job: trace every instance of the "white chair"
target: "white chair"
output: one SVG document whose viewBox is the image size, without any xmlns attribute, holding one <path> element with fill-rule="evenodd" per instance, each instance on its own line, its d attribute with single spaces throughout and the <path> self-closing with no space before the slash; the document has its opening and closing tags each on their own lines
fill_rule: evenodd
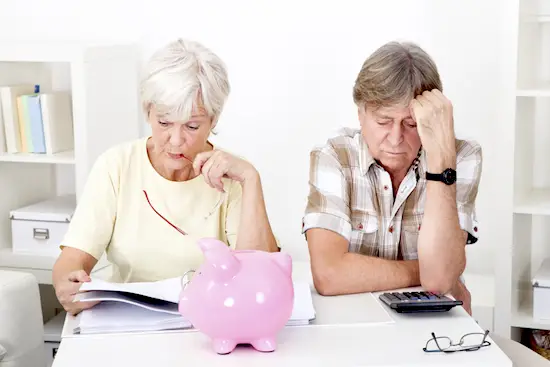
<svg viewBox="0 0 550 367">
<path fill-rule="evenodd" d="M 42 367 L 46 365 L 43 335 L 44 334 L 42 313 L 38 283 L 35 277 L 30 273 L 0 270 L 0 346 L 0 357 L 4 349 L 4 356 L 0 358 L 0 367 Z"/>
<path fill-rule="evenodd" d="M 489 335 L 498 346 L 510 359 L 513 363 L 513 367 L 550 367 L 550 362 L 532 350 L 522 344 L 510 339 L 506 339 L 494 334 Z"/>
</svg>

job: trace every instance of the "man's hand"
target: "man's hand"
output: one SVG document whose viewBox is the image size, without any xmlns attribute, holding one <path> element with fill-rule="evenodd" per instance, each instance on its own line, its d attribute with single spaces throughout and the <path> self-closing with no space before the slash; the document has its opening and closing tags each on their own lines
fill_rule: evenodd
<svg viewBox="0 0 550 367">
<path fill-rule="evenodd" d="M 463 307 L 470 316 L 472 315 L 471 306 L 471 295 L 469 291 L 465 285 L 459 280 L 458 280 L 455 286 L 451 291 L 451 295 L 457 300 L 459 300 L 463 302 Z"/>
<path fill-rule="evenodd" d="M 454 168 L 456 164 L 456 155 L 453 110 L 451 103 L 439 90 L 435 89 L 431 91 L 426 91 L 411 101 L 411 114 L 416 123 L 421 142 L 427 154 L 428 169 L 432 172 L 439 172 L 447 168 Z"/>
</svg>

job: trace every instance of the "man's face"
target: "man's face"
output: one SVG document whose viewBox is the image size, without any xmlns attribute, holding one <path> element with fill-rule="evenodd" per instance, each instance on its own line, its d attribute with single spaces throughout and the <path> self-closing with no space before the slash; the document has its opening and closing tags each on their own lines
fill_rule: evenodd
<svg viewBox="0 0 550 367">
<path fill-rule="evenodd" d="M 396 106 L 374 108 L 369 106 L 365 107 L 359 107 L 359 118 L 361 125 L 362 136 L 368 146 L 370 155 L 376 160 L 388 171 L 392 173 L 406 172 L 416 157 L 421 146 L 420 138 L 416 126 L 416 122 L 412 119 L 409 106 L 396 105 Z"/>
</svg>

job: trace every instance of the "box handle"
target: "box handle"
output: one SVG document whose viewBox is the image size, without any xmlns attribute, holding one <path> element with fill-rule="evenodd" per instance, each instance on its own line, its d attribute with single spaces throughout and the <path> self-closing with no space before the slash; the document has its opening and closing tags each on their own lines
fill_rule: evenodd
<svg viewBox="0 0 550 367">
<path fill-rule="evenodd" d="M 33 228 L 33 235 L 34 239 L 42 240 L 46 240 L 49 239 L 49 229 L 45 228 Z"/>
</svg>

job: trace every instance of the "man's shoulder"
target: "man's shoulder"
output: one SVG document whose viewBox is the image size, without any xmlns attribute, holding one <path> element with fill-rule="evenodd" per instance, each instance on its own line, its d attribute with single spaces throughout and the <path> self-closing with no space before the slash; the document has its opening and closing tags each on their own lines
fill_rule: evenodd
<svg viewBox="0 0 550 367">
<path fill-rule="evenodd" d="M 467 160 L 475 160 L 481 163 L 482 159 L 482 150 L 481 146 L 479 142 L 475 140 L 461 139 L 455 139 L 455 143 L 457 159 L 457 164 L 462 161 Z"/>
<path fill-rule="evenodd" d="M 317 145 L 311 150 L 311 155 L 321 155 L 323 154 L 331 156 L 337 160 L 342 166 L 350 166 L 355 164 L 359 158 L 359 152 L 361 147 L 360 140 L 362 138 L 360 129 L 345 127 L 340 129 L 326 140 L 323 144 Z"/>
</svg>

